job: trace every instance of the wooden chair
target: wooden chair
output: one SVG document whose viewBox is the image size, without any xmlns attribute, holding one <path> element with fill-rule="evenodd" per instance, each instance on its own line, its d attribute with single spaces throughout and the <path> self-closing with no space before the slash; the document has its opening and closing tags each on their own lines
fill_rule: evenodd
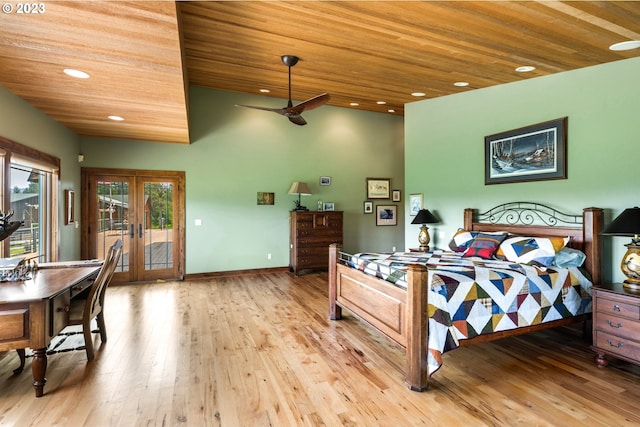
<svg viewBox="0 0 640 427">
<path fill-rule="evenodd" d="M 82 325 L 84 340 L 84 346 L 87 356 L 88 362 L 94 359 L 94 352 L 91 327 L 91 321 L 95 318 L 97 322 L 99 332 L 102 344 L 107 341 L 106 325 L 105 325 L 103 308 L 106 289 L 110 282 L 120 258 L 122 252 L 123 244 L 122 240 L 118 239 L 109 249 L 103 265 L 96 279 L 91 287 L 86 299 L 80 298 L 75 298 L 71 300 L 69 316 L 69 325 Z"/>
</svg>

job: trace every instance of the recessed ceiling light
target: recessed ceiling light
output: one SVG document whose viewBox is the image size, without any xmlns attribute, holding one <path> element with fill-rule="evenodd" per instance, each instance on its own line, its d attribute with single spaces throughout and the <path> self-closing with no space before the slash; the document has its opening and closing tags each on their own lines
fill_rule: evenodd
<svg viewBox="0 0 640 427">
<path fill-rule="evenodd" d="M 536 69 L 534 66 L 520 66 L 515 69 L 515 71 L 524 73 L 525 72 L 530 72 Z"/>
<path fill-rule="evenodd" d="M 68 75 L 75 78 L 80 78 L 85 79 L 90 77 L 91 76 L 87 73 L 79 70 L 73 69 L 64 69 L 63 72 Z"/>
<path fill-rule="evenodd" d="M 460 82 L 456 82 L 455 81 L 454 86 L 460 87 L 464 87 L 469 85 L 469 83 L 468 82 L 458 81 Z"/>
<path fill-rule="evenodd" d="M 621 51 L 634 49 L 640 47 L 640 40 L 634 40 L 632 41 L 628 41 L 617 43 L 614 44 L 609 47 L 610 50 L 617 51 Z"/>
<path fill-rule="evenodd" d="M 115 115 L 112 115 L 108 116 L 109 119 L 115 121 L 124 121 L 125 119 L 123 117 Z"/>
<path fill-rule="evenodd" d="M 421 92 L 414 92 L 410 94 L 413 96 L 418 97 L 422 97 L 426 95 L 425 93 Z"/>
<path fill-rule="evenodd" d="M 377 101 L 376 103 L 379 105 L 385 105 L 386 103 L 386 101 Z"/>
<path fill-rule="evenodd" d="M 350 105 L 353 106 L 359 106 L 359 103 L 353 102 L 351 102 Z"/>
<path fill-rule="evenodd" d="M 391 113 L 395 113 L 395 110 L 393 109 L 389 109 L 388 112 Z"/>
<path fill-rule="evenodd" d="M 270 90 L 268 89 L 260 89 L 259 91 L 262 93 L 270 93 Z"/>
</svg>

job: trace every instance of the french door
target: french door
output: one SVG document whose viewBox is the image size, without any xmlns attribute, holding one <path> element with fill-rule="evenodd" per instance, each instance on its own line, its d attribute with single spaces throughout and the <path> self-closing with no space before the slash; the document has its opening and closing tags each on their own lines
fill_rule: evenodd
<svg viewBox="0 0 640 427">
<path fill-rule="evenodd" d="M 111 244 L 118 239 L 122 239 L 124 244 L 122 255 L 111 282 L 133 282 L 163 279 L 183 279 L 184 272 L 184 172 L 82 168 L 82 222 L 83 226 L 82 255 L 84 259 L 103 258 Z"/>
</svg>

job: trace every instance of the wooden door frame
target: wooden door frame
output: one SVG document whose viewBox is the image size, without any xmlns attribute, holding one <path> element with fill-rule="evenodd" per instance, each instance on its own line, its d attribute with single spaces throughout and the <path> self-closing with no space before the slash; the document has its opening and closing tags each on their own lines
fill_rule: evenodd
<svg viewBox="0 0 640 427">
<path fill-rule="evenodd" d="M 98 175 L 106 175 L 127 178 L 133 177 L 142 179 L 149 178 L 159 179 L 163 177 L 177 181 L 176 196 L 173 202 L 177 204 L 177 219 L 174 217 L 174 228 L 177 228 L 178 233 L 177 250 L 177 264 L 178 280 L 183 280 L 185 273 L 185 244 L 186 240 L 185 193 L 185 171 L 151 170 L 129 169 L 97 168 L 81 168 L 81 195 L 80 199 L 81 211 L 81 259 L 91 259 L 90 231 L 91 221 L 89 217 L 90 207 L 91 200 L 89 200 L 90 188 L 89 188 L 91 177 Z"/>
</svg>

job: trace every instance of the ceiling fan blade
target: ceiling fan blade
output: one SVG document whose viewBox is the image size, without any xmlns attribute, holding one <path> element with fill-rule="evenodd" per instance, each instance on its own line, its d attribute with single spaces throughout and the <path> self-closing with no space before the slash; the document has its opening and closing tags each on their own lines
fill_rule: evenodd
<svg viewBox="0 0 640 427">
<path fill-rule="evenodd" d="M 241 107 L 255 109 L 266 111 L 274 112 L 283 115 L 286 113 L 287 109 L 281 108 L 273 108 L 254 106 L 237 104 L 234 106 L 239 107 Z"/>
<path fill-rule="evenodd" d="M 302 126 L 307 124 L 307 123 L 303 117 L 299 115 L 296 115 L 292 116 L 287 116 L 292 123 Z"/>
<path fill-rule="evenodd" d="M 321 106 L 325 104 L 330 100 L 330 95 L 327 93 L 325 93 L 309 99 L 293 107 L 286 109 L 288 113 L 295 114 L 301 114 L 302 112 L 312 110 Z"/>
</svg>

